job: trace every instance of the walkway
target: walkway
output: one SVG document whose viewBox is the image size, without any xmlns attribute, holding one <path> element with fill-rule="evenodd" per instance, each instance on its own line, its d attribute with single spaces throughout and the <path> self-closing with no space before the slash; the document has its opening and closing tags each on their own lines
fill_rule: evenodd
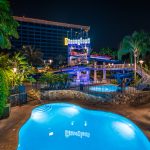
<svg viewBox="0 0 150 150">
<path fill-rule="evenodd" d="M 30 115 L 31 111 L 35 106 L 29 104 L 19 107 L 13 107 L 11 110 L 11 114 L 9 118 L 4 120 L 0 120 L 0 150 L 16 150 L 16 149 L 18 142 L 18 133 L 20 128 Z M 133 107 L 125 105 L 103 105 L 96 103 L 94 104 L 75 100 L 77 101 L 71 101 L 69 102 L 77 103 L 85 107 L 102 110 L 114 112 L 120 114 L 129 118 L 137 124 L 145 133 L 148 137 L 150 140 L 150 102 L 149 104 L 138 107 Z"/>
</svg>

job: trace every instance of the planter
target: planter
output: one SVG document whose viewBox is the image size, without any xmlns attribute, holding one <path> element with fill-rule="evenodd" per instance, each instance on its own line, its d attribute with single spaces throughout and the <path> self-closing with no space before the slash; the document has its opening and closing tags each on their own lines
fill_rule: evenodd
<svg viewBox="0 0 150 150">
<path fill-rule="evenodd" d="M 9 117 L 10 111 L 10 104 L 7 104 L 4 108 L 3 115 L 2 113 L 1 119 L 3 119 Z"/>
<path fill-rule="evenodd" d="M 27 93 L 19 93 L 11 95 L 8 97 L 8 102 L 10 103 L 12 107 L 14 106 L 18 106 L 19 104 L 19 106 L 27 103 Z"/>
</svg>

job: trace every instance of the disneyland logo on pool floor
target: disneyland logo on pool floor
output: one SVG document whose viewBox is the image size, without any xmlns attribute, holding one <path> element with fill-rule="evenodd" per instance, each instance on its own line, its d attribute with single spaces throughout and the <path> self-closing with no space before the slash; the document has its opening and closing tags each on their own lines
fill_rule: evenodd
<svg viewBox="0 0 150 150">
<path fill-rule="evenodd" d="M 77 131 L 65 130 L 65 136 L 66 138 L 73 137 L 86 138 L 90 138 L 90 132 Z"/>
</svg>

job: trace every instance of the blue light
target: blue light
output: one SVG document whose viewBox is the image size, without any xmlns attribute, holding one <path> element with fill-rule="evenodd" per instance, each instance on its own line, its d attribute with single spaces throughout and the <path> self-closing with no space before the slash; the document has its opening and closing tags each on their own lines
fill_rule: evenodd
<svg viewBox="0 0 150 150">
<path fill-rule="evenodd" d="M 92 86 L 89 88 L 89 90 L 97 92 L 114 92 L 119 91 L 122 89 L 116 85 L 110 84 L 106 84 L 106 85 Z M 127 89 L 127 88 L 126 87 L 126 89 Z"/>
</svg>

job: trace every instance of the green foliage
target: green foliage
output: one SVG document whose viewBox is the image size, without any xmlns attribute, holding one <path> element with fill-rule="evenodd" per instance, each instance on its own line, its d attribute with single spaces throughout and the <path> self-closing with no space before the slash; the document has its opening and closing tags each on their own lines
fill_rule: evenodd
<svg viewBox="0 0 150 150">
<path fill-rule="evenodd" d="M 99 53 L 103 55 L 108 55 L 114 58 L 117 56 L 117 51 L 115 50 L 113 50 L 109 48 L 102 48 Z"/>
<path fill-rule="evenodd" d="M 9 77 L 10 77 L 12 85 L 12 86 L 21 85 L 23 82 L 24 81 L 27 79 L 29 74 L 32 73 L 32 67 L 30 66 L 29 65 L 25 57 L 20 53 L 15 53 L 13 57 L 10 59 L 11 63 L 12 73 L 10 73 Z M 16 68 L 16 72 L 13 71 L 13 68 Z"/>
<path fill-rule="evenodd" d="M 0 116 L 2 115 L 3 111 L 4 108 L 7 102 L 8 94 L 9 96 L 9 91 L 10 87 L 14 87 L 14 86 L 22 84 L 22 83 L 30 72 L 31 72 L 30 70 L 32 69 L 28 64 L 24 56 L 23 56 L 19 53 L 15 53 L 14 56 L 10 57 L 8 55 L 4 54 L 0 54 Z M 15 73 L 13 70 L 14 66 L 17 69 Z"/>
<path fill-rule="evenodd" d="M 19 26 L 18 22 L 16 22 L 13 18 L 10 13 L 10 6 L 7 0 L 0 0 L 0 48 L 5 49 L 9 49 L 11 48 L 11 44 L 10 37 L 18 38 L 17 27 Z"/>
<path fill-rule="evenodd" d="M 8 83 L 7 77 L 4 70 L 0 68 L 0 118 L 2 116 L 4 108 L 6 105 L 9 92 Z"/>
<path fill-rule="evenodd" d="M 49 86 L 50 87 L 54 89 L 62 89 L 66 87 L 66 85 L 70 82 L 68 81 L 72 81 L 71 80 L 68 75 L 69 74 L 55 74 L 48 72 L 46 73 L 45 73 L 41 76 L 40 81 L 42 83 L 47 83 Z"/>
<path fill-rule="evenodd" d="M 5 75 L 6 74 L 8 78 L 9 86 L 13 87 L 17 85 L 21 85 L 27 78 L 30 73 L 32 73 L 32 67 L 28 65 L 28 63 L 25 58 L 25 57 L 20 54 L 20 53 L 16 53 L 11 57 L 10 57 L 7 55 L 1 54 L 0 57 L 0 68 L 5 71 Z M 14 72 L 13 68 L 16 68 L 16 72 Z"/>
<path fill-rule="evenodd" d="M 35 83 L 36 81 L 37 80 L 32 77 L 28 77 L 27 80 L 28 81 L 31 83 Z"/>
<path fill-rule="evenodd" d="M 53 81 L 53 74 L 51 72 L 47 72 L 45 73 L 41 76 L 40 81 L 42 83 L 53 83 L 54 79 Z"/>
<path fill-rule="evenodd" d="M 10 70 L 11 66 L 11 63 L 9 59 L 9 55 L 1 53 L 0 54 L 0 68 L 4 68 L 2 69 L 6 71 L 7 69 L 7 71 Z"/>
<path fill-rule="evenodd" d="M 6 78 L 7 76 L 7 81 L 9 85 L 11 84 L 11 80 L 10 79 L 13 74 L 11 66 L 11 62 L 8 55 L 4 54 L 1 53 L 0 56 L 0 69 L 4 71 Z"/>
<path fill-rule="evenodd" d="M 117 85 L 118 84 L 116 79 L 112 80 L 111 79 L 111 84 L 116 84 Z"/>
<path fill-rule="evenodd" d="M 101 55 L 106 55 L 110 56 L 115 59 L 117 56 L 117 51 L 109 48 L 103 48 L 98 52 L 93 51 L 91 54 L 94 55 L 94 54 Z"/>
<path fill-rule="evenodd" d="M 125 55 L 129 53 L 130 53 L 131 57 L 133 57 L 136 52 L 136 54 L 138 59 L 140 58 L 144 59 L 144 58 L 146 54 L 146 53 L 150 51 L 150 36 L 146 33 L 142 31 L 140 32 L 136 32 L 136 31 L 130 36 L 125 36 L 122 41 L 120 45 L 120 48 L 118 52 L 118 57 L 121 61 L 123 55 Z"/>
</svg>

